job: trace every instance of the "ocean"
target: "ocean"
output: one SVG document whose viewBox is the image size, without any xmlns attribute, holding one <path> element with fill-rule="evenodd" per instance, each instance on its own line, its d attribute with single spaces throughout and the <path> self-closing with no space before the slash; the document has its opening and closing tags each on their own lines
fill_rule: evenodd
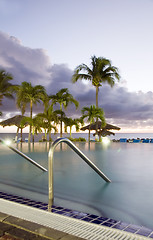
<svg viewBox="0 0 153 240">
<path fill-rule="evenodd" d="M 142 139 L 143 138 L 153 138 L 153 133 L 117 133 L 114 135 L 109 136 L 108 135 L 109 139 L 114 140 L 112 139 L 119 140 L 121 138 L 125 138 L 129 139 L 136 138 L 134 139 L 138 138 Z M 17 133 L 0 133 L 0 138 L 5 139 L 11 139 L 15 138 L 16 134 Z M 87 140 L 88 138 L 88 133 L 72 133 L 72 137 L 75 138 L 83 137 L 84 138 Z M 43 138 L 41 137 L 45 135 L 42 133 L 34 136 L 35 142 L 37 142 Z M 60 137 L 59 133 L 55 135 L 52 132 L 51 138 L 52 136 L 53 141 Z M 23 140 L 25 140 L 25 138 L 28 138 L 28 133 L 23 133 Z M 69 137 L 69 134 L 64 133 L 63 136 L 64 137 Z M 91 134 L 90 138 L 94 140 L 95 138 L 92 133 Z M 20 138 L 20 134 L 19 132 L 18 138 Z"/>
</svg>

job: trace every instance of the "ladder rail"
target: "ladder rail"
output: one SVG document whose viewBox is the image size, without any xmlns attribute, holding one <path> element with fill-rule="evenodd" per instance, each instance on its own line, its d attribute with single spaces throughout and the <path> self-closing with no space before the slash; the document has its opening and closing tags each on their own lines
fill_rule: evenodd
<svg viewBox="0 0 153 240">
<path fill-rule="evenodd" d="M 1 137 L 0 140 L 1 144 L 2 143 L 13 151 L 17 153 L 17 154 L 21 156 L 27 160 L 40 169 L 45 172 L 49 171 L 48 170 L 42 166 L 32 159 L 22 152 L 20 151 L 16 148 L 15 148 L 12 146 L 5 143 L 5 139 L 4 141 Z"/>
<path fill-rule="evenodd" d="M 49 151 L 48 158 L 48 190 L 49 198 L 48 207 L 48 211 L 51 211 L 51 207 L 53 204 L 54 195 L 53 182 L 53 159 L 54 151 L 56 147 L 59 143 L 63 142 L 69 145 L 73 151 L 74 151 L 90 166 L 99 176 L 105 180 L 105 181 L 110 183 L 112 181 L 94 164 L 93 164 L 91 160 L 78 148 L 68 139 L 66 138 L 60 138 L 56 140 L 55 140 L 51 146 Z"/>
</svg>

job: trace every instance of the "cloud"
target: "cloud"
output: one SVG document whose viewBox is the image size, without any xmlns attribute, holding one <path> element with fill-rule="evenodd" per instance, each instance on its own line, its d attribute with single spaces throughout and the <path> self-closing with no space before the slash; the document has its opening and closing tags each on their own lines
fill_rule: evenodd
<svg viewBox="0 0 153 240">
<path fill-rule="evenodd" d="M 145 120 L 153 117 L 153 93 L 151 92 L 145 93 L 141 92 L 135 93 L 137 92 L 130 92 L 125 88 L 118 86 L 117 86 L 112 89 L 108 87 L 110 86 L 103 86 L 103 89 L 101 90 L 102 94 L 100 97 L 102 99 L 101 101 L 101 105 L 104 109 L 107 115 L 107 117 L 112 118 L 119 118 L 131 120 Z"/>
<path fill-rule="evenodd" d="M 41 49 L 34 49 L 26 47 L 22 45 L 20 40 L 13 36 L 10 36 L 7 34 L 0 32 L 0 69 L 4 69 L 13 75 L 13 79 L 12 83 L 17 84 L 21 84 L 21 82 L 25 81 L 30 82 L 34 85 L 36 85 L 40 84 L 46 86 L 50 81 L 51 83 L 51 65 L 49 57 L 47 55 L 45 50 Z M 4 98 L 3 103 L 2 101 L 3 105 L 0 107 L 3 114 L 3 119 L 7 115 L 8 111 L 12 117 L 15 113 L 17 110 L 16 106 L 15 101 Z M 35 107 L 35 108 L 38 112 L 37 107 Z"/>
<path fill-rule="evenodd" d="M 105 84 L 99 88 L 99 107 L 104 108 L 105 115 L 107 122 L 120 126 L 122 128 L 131 128 L 134 130 L 137 128 L 153 128 L 152 122 L 153 116 L 153 92 L 149 92 L 145 93 L 141 92 L 129 92 L 127 88 L 122 86 L 118 84 L 112 88 L 109 85 Z M 80 108 L 84 106 L 90 106 L 91 104 L 95 104 L 95 99 L 96 91 L 94 87 L 93 87 L 85 93 L 80 88 L 80 92 L 76 96 L 77 100 L 79 100 L 80 104 Z"/>
<path fill-rule="evenodd" d="M 26 81 L 30 82 L 34 85 L 40 84 L 45 86 L 48 94 L 54 94 L 62 88 L 68 88 L 70 93 L 74 96 L 75 99 L 79 101 L 80 105 L 77 111 L 72 104 L 68 109 L 67 115 L 73 117 L 80 116 L 81 109 L 85 106 L 89 106 L 96 103 L 96 91 L 89 81 L 83 82 L 78 80 L 74 85 L 71 81 L 71 79 L 73 72 L 66 64 L 56 64 L 52 65 L 46 52 L 42 49 L 34 49 L 23 46 L 20 40 L 15 37 L 7 35 L 7 34 L 0 32 L 0 68 L 3 68 L 14 75 L 14 83 L 20 84 L 22 81 Z M 99 88 L 99 107 L 103 107 L 107 121 L 108 122 L 119 126 L 122 128 L 130 127 L 134 129 L 139 128 L 148 128 L 153 126 L 153 92 L 149 92 L 145 93 L 141 92 L 129 92 L 125 85 L 120 83 L 116 85 L 112 88 L 106 84 Z M 8 117 L 8 112 L 10 117 L 18 113 L 19 113 L 15 105 L 15 101 L 4 99 L 3 104 L 0 109 L 3 113 L 3 118 Z M 38 105 L 34 109 L 35 112 L 43 111 L 43 107 Z"/>
<path fill-rule="evenodd" d="M 47 89 L 48 93 L 54 94 L 62 88 L 68 88 L 71 94 L 73 94 L 75 97 L 80 91 L 80 89 L 84 88 L 84 92 L 87 92 L 91 87 L 91 85 L 89 84 L 85 86 L 81 81 L 76 82 L 78 83 L 73 84 L 71 80 L 73 73 L 73 71 L 65 64 L 54 64 L 50 69 L 51 75 L 51 79 L 47 86 Z"/>
<path fill-rule="evenodd" d="M 152 127 L 150 123 L 152 122 L 153 116 L 153 92 L 149 92 L 145 93 L 141 92 L 129 92 L 125 87 L 121 87 L 118 85 L 112 89 L 108 86 L 106 85 L 101 89 L 100 102 L 100 106 L 104 109 L 106 117 L 111 121 L 111 118 L 114 124 L 119 124 L 119 126 L 125 128 L 125 127 L 129 128 L 133 128 L 134 131 L 137 128 L 143 128 L 141 129 L 148 127 L 148 129 Z"/>
<path fill-rule="evenodd" d="M 0 32 L 0 46 L 1 44 L 0 53 L 0 67 L 5 69 L 13 74 L 15 83 L 19 84 L 23 81 L 27 81 L 32 83 L 33 84 L 40 84 L 43 82 L 44 86 L 47 83 L 50 78 L 50 62 L 49 58 L 46 53 L 43 49 L 33 49 L 26 47 L 22 45 L 20 40 L 15 37 L 7 35 L 7 34 Z"/>
</svg>

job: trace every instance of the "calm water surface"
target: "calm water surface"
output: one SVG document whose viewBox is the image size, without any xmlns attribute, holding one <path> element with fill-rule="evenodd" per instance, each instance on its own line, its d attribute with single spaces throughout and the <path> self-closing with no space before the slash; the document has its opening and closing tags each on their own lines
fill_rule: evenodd
<svg viewBox="0 0 153 240">
<path fill-rule="evenodd" d="M 86 143 L 75 143 L 89 158 L 98 167 L 112 180 L 112 183 L 107 183 L 102 179 L 75 153 L 65 144 L 58 145 L 54 155 L 54 190 L 55 198 L 54 203 L 61 206 L 89 213 L 101 215 L 118 220 L 153 228 L 153 144 L 149 143 L 112 143 L 106 147 L 99 143 L 91 143 L 90 146 Z M 48 173 L 43 172 L 9 149 L 1 143 L 0 148 L 0 190 L 6 192 L 41 201 L 48 202 Z M 45 143 L 37 143 L 33 144 L 23 143 L 24 144 L 13 145 L 43 166 L 48 168 L 48 155 L 49 145 Z"/>
</svg>

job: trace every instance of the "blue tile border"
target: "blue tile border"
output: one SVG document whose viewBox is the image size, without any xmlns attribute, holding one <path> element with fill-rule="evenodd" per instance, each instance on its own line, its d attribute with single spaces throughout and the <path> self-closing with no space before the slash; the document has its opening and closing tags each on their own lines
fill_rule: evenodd
<svg viewBox="0 0 153 240">
<path fill-rule="evenodd" d="M 139 235 L 151 238 L 153 238 L 153 229 L 149 229 L 145 227 L 132 224 L 124 223 L 126 222 L 119 221 L 101 216 L 99 216 L 92 214 L 81 212 L 74 210 L 69 209 L 58 206 L 53 205 L 52 208 L 52 212 L 55 213 L 70 217 L 84 221 L 100 225 L 125 231 L 132 233 L 139 234 Z M 5 193 L 0 191 L 0 198 L 2 198 L 11 201 L 29 206 L 35 207 L 39 209 L 47 211 L 48 209 L 48 205 L 49 204 L 38 201 L 35 201 L 27 198 L 23 198 L 23 197 Z"/>
</svg>

